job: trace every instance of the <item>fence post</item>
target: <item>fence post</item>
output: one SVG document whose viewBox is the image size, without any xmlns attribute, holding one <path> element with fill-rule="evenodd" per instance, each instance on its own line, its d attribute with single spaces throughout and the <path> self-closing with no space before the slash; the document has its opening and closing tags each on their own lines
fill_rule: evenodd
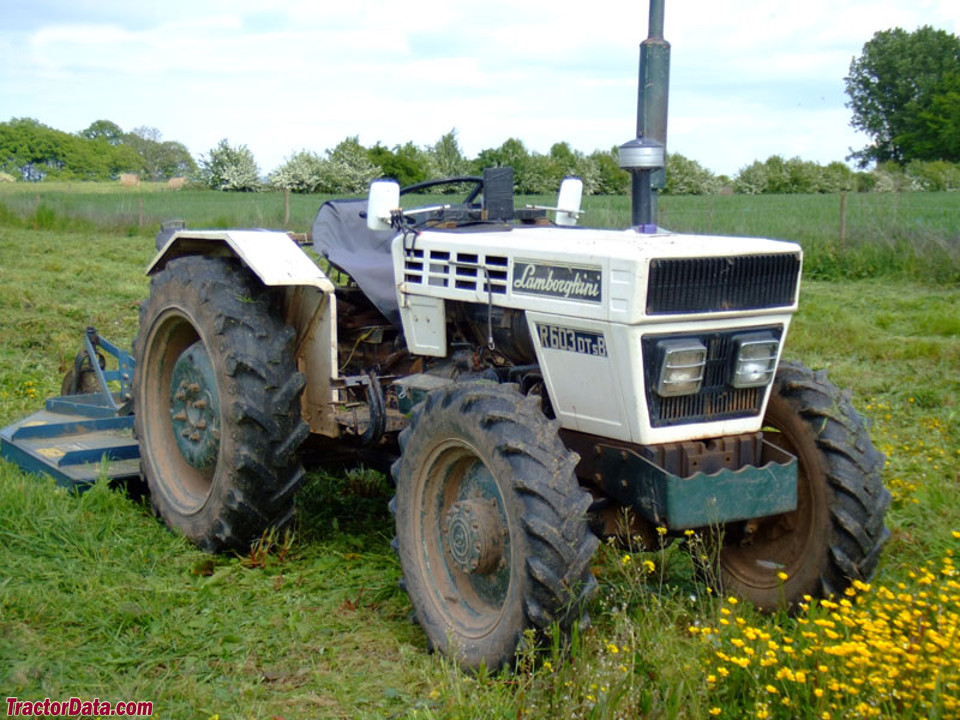
<svg viewBox="0 0 960 720">
<path fill-rule="evenodd" d="M 840 201 L 840 218 L 839 241 L 839 248 L 841 255 L 844 251 L 847 229 L 847 191 L 842 191 Z"/>
<path fill-rule="evenodd" d="M 290 188 L 284 188 L 284 226 L 289 225 L 290 219 Z"/>
<path fill-rule="evenodd" d="M 138 200 L 139 227 L 141 230 L 144 226 L 144 218 L 143 199 L 141 196 Z"/>
</svg>

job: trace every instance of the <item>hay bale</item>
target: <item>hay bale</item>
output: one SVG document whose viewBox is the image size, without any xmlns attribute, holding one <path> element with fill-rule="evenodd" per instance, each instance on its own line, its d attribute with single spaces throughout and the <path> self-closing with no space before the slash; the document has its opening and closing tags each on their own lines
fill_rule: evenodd
<svg viewBox="0 0 960 720">
<path fill-rule="evenodd" d="M 182 189 L 186 183 L 186 177 L 174 177 L 169 179 L 167 185 L 169 189 L 178 190 Z"/>
<path fill-rule="evenodd" d="M 123 173 L 120 177 L 120 182 L 123 187 L 137 187 L 140 183 L 140 179 L 138 175 L 133 173 Z"/>
<path fill-rule="evenodd" d="M 15 182 L 15 178 L 11 175 L 4 173 L 0 172 L 0 182 Z"/>
</svg>

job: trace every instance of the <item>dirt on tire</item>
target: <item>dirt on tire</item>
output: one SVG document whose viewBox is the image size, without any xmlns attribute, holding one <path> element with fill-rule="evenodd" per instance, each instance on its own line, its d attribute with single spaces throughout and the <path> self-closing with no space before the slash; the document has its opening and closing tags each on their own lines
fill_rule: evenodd
<svg viewBox="0 0 960 720">
<path fill-rule="evenodd" d="M 244 550 L 269 527 L 284 527 L 294 517 L 293 497 L 305 474 L 295 452 L 310 431 L 301 417 L 300 396 L 305 379 L 295 368 L 293 356 L 294 330 L 280 321 L 280 295 L 265 288 L 251 272 L 232 259 L 189 256 L 173 260 L 152 277 L 150 298 L 141 305 L 140 330 L 134 345 L 136 368 L 134 381 L 135 429 L 141 448 L 141 463 L 155 509 L 167 524 L 207 551 Z M 185 382 L 198 397 L 189 407 L 179 398 L 184 392 L 173 386 L 175 372 L 188 353 L 208 369 L 206 382 Z M 185 435 L 194 436 L 204 452 L 192 458 Z M 197 417 L 186 418 L 187 409 Z"/>
</svg>

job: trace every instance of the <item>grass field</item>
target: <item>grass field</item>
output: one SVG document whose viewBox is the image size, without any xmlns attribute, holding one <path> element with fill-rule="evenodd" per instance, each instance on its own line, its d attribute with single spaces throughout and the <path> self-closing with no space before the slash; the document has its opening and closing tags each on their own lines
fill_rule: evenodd
<svg viewBox="0 0 960 720">
<path fill-rule="evenodd" d="M 427 651 L 398 582 L 384 479 L 362 468 L 346 475 L 312 473 L 301 497 L 295 538 L 268 538 L 246 557 L 208 557 L 166 531 L 142 503 L 99 485 L 79 499 L 0 461 L 0 691 L 24 699 L 89 698 L 154 701 L 155 717 L 193 719 L 356 717 L 473 718 L 732 718 L 960 717 L 960 576 L 953 567 L 960 549 L 960 286 L 884 275 L 840 281 L 807 280 L 786 354 L 827 370 L 836 384 L 853 389 L 856 405 L 873 421 L 873 442 L 889 457 L 885 480 L 896 498 L 887 519 L 893 534 L 873 583 L 833 603 L 814 604 L 797 618 L 767 617 L 717 596 L 693 574 L 688 556 L 675 546 L 658 553 L 604 546 L 595 561 L 601 591 L 591 608 L 592 627 L 577 636 L 566 658 L 556 649 L 523 655 L 519 674 L 504 677 L 468 676 Z M 0 354 L 0 425 L 38 408 L 44 397 L 55 393 L 88 324 L 125 346 L 136 333 L 136 304 L 148 292 L 143 270 L 154 249 L 148 234 L 104 227 L 105 208 L 126 196 L 104 192 L 86 230 L 71 210 L 44 194 L 52 222 L 33 227 L 0 195 Z M 701 230 L 734 232 L 752 198 L 675 198 L 663 203 L 666 224 L 701 223 Z M 207 195 L 209 216 L 235 224 L 283 201 L 281 197 Z M 932 204 L 928 221 L 900 208 L 901 222 L 957 239 L 954 216 L 938 225 Z M 773 198 L 803 218 L 820 198 Z M 317 199 L 304 197 L 295 229 L 309 225 Z M 724 220 L 721 210 L 727 200 L 745 203 Z M 756 234 L 785 236 L 772 225 Z"/>
<path fill-rule="evenodd" d="M 857 279 L 873 277 L 896 277 L 922 282 L 960 282 L 960 205 L 956 193 L 848 194 L 846 201 L 846 228 L 841 240 L 841 200 L 839 195 L 665 196 L 660 199 L 660 224 L 675 231 L 773 237 L 803 244 L 807 277 L 825 279 Z M 283 193 L 223 193 L 200 190 L 170 191 L 165 185 L 145 183 L 135 189 L 100 183 L 0 183 L 0 223 L 36 229 L 152 236 L 161 222 L 181 218 L 191 227 L 283 227 L 285 216 Z M 631 221 L 628 197 L 592 196 L 584 199 L 585 224 L 600 227 L 627 227 Z M 293 194 L 289 199 L 289 230 L 308 233 L 316 212 L 327 196 Z M 450 202 L 450 197 L 421 197 L 411 205 Z M 519 203 L 552 204 L 555 197 L 518 198 Z"/>
</svg>

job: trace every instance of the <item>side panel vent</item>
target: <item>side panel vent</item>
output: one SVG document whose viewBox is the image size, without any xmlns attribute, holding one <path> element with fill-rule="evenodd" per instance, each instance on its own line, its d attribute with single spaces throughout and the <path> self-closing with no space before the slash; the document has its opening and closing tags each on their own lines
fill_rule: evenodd
<svg viewBox="0 0 960 720">
<path fill-rule="evenodd" d="M 479 292 L 505 295 L 507 291 L 508 259 L 504 256 L 485 256 L 474 253 L 451 253 L 447 251 L 430 249 L 405 252 L 404 269 L 404 282 L 466 291 L 472 293 Z"/>
</svg>

